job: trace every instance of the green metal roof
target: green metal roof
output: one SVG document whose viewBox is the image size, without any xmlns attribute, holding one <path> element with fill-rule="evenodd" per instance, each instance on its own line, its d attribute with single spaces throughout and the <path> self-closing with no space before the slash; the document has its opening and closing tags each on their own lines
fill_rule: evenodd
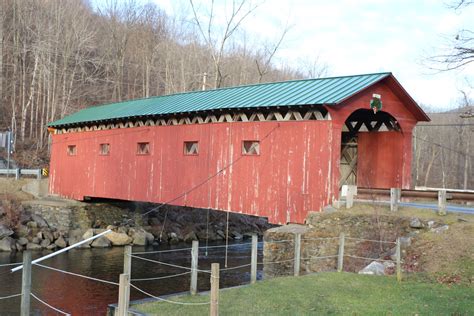
<svg viewBox="0 0 474 316">
<path fill-rule="evenodd" d="M 153 116 L 224 109 L 243 109 L 282 106 L 337 104 L 358 92 L 392 74 L 388 72 L 380 73 L 335 77 L 277 82 L 241 86 L 202 91 L 188 92 L 108 104 L 87 108 L 53 122 L 48 125 L 55 127 L 105 121 L 147 116 Z"/>
</svg>

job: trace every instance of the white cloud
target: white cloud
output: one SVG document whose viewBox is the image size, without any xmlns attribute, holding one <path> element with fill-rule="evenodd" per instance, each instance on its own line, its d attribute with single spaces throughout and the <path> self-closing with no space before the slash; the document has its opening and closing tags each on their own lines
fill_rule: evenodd
<svg viewBox="0 0 474 316">
<path fill-rule="evenodd" d="M 331 75 L 344 75 L 382 71 L 392 71 L 409 92 L 418 102 L 441 108 L 452 106 L 459 96 L 458 89 L 466 89 L 465 78 L 474 82 L 474 64 L 460 72 L 452 72 L 435 75 L 426 75 L 431 70 L 420 65 L 420 61 L 425 56 L 427 51 L 432 52 L 443 44 L 443 36 L 453 36 L 461 28 L 474 30 L 474 5 L 458 13 L 447 7 L 442 1 L 430 0 L 421 1 L 399 0 L 386 1 L 370 0 L 335 0 L 330 2 L 321 0 L 286 0 L 268 1 L 262 3 L 255 13 L 245 24 L 246 31 L 259 39 L 273 40 L 277 38 L 288 21 L 292 27 L 276 59 L 282 64 L 294 64 L 303 57 L 319 55 L 321 60 L 329 65 Z M 176 10 L 179 4 L 186 6 L 187 1 L 159 0 L 158 5 L 164 4 L 166 10 Z M 208 3 L 203 0 L 194 0 L 201 4 Z M 224 1 L 216 1 L 221 7 Z"/>
</svg>

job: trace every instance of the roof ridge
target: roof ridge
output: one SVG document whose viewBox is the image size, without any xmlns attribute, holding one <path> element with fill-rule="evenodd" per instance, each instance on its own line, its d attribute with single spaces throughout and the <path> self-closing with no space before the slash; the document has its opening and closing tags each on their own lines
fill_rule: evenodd
<svg viewBox="0 0 474 316">
<path fill-rule="evenodd" d="M 179 95 L 194 94 L 203 93 L 207 93 L 215 91 L 219 91 L 235 89 L 248 87 L 259 86 L 271 85 L 275 84 L 295 82 L 310 81 L 314 81 L 330 79 L 346 78 L 376 75 L 380 75 L 384 74 L 389 75 L 393 72 L 373 72 L 375 73 L 370 73 L 349 75 L 335 76 L 316 78 L 297 79 L 259 83 L 246 84 L 237 86 L 233 86 L 216 88 L 208 90 L 195 90 L 191 91 L 179 92 L 169 94 L 154 96 L 140 98 L 136 98 L 115 102 L 111 102 L 90 106 L 82 110 L 115 104 L 119 104 L 134 101 L 144 100 L 148 100 Z"/>
<path fill-rule="evenodd" d="M 300 79 L 251 84 L 207 90 L 190 91 L 159 96 L 148 97 L 96 105 L 85 108 L 48 124 L 48 126 L 55 126 L 107 120 L 138 116 L 161 115 L 176 113 L 206 111 L 221 109 L 257 108 L 259 107 L 328 104 L 335 104 L 361 90 L 375 83 L 388 77 L 393 76 L 391 72 L 380 72 L 376 73 L 316 78 Z"/>
</svg>

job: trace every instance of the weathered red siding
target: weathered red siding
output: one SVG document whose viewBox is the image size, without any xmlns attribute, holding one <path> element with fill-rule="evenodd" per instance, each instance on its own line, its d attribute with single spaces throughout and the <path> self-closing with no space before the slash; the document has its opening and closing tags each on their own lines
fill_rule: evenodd
<svg viewBox="0 0 474 316">
<path fill-rule="evenodd" d="M 332 147 L 328 145 L 332 138 L 331 121 L 301 121 L 293 122 L 225 123 L 171 126 L 142 127 L 129 129 L 62 134 L 53 136 L 50 187 L 51 192 L 75 199 L 82 199 L 87 196 L 165 203 L 183 194 L 170 204 L 225 210 L 267 217 L 272 223 L 303 222 L 308 211 L 319 211 L 322 206 L 330 203 L 334 194 L 331 175 L 332 161 Z M 260 140 L 260 156 L 242 156 L 242 140 Z M 185 156 L 183 152 L 184 141 L 199 141 L 199 156 Z M 151 155 L 136 155 L 136 142 L 150 142 Z M 110 156 L 99 156 L 100 143 L 110 143 Z M 67 156 L 67 146 L 73 144 L 77 146 L 77 156 Z M 197 186 L 196 190 L 186 193 L 189 189 Z M 217 173 L 228 166 L 222 173 Z"/>
<path fill-rule="evenodd" d="M 53 135 L 51 159 L 50 191 L 65 197 L 81 199 L 87 196 L 151 202 L 215 209 L 268 217 L 270 222 L 282 224 L 289 222 L 303 223 L 309 211 L 320 211 L 322 207 L 332 202 L 339 194 L 341 132 L 344 123 L 351 113 L 359 109 L 368 109 L 373 92 L 382 95 L 383 111 L 390 113 L 399 123 L 403 132 L 371 132 L 359 133 L 358 185 L 383 188 L 398 187 L 409 188 L 411 180 L 411 132 L 420 114 L 410 108 L 396 84 L 388 79 L 378 83 L 338 105 L 326 106 L 333 120 L 326 121 L 245 122 L 143 127 Z M 243 140 L 260 140 L 260 156 L 242 156 L 242 144 Z M 199 154 L 195 156 L 184 156 L 183 146 L 185 141 L 199 141 Z M 138 142 L 150 142 L 150 155 L 136 155 Z M 100 143 L 110 143 L 110 154 L 106 156 L 99 155 Z M 67 145 L 77 145 L 77 156 L 67 156 Z"/>
<path fill-rule="evenodd" d="M 385 81 L 382 81 L 354 96 L 339 105 L 327 107 L 333 119 L 334 136 L 342 132 L 342 127 L 348 117 L 358 109 L 368 109 L 373 93 L 380 94 L 383 105 L 382 110 L 392 115 L 399 122 L 402 132 L 363 132 L 358 134 L 359 141 L 358 146 L 358 180 L 357 185 L 361 187 L 377 187 L 382 188 L 401 187 L 407 189 L 411 187 L 412 135 L 412 131 L 418 120 L 410 108 L 406 106 L 399 96 L 400 92 Z M 335 163 L 334 178 L 339 179 L 339 172 L 340 150 L 340 140 L 332 143 Z M 336 186 L 333 190 L 337 190 Z"/>
<path fill-rule="evenodd" d="M 358 137 L 358 144 L 357 183 L 358 187 L 375 188 L 380 188 L 401 187 L 402 183 L 403 147 L 403 135 L 398 132 L 382 132 L 378 133 L 360 133 Z"/>
</svg>

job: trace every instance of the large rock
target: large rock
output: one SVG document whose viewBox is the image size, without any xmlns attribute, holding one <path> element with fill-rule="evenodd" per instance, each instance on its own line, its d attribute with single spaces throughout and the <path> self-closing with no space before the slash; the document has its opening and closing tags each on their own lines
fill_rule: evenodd
<svg viewBox="0 0 474 316">
<path fill-rule="evenodd" d="M 154 238 L 153 234 L 149 233 L 150 232 L 145 232 L 146 239 L 148 244 L 152 244 L 154 242 Z"/>
<path fill-rule="evenodd" d="M 115 246 L 121 246 L 128 245 L 132 242 L 132 238 L 126 234 L 124 233 L 120 233 L 112 231 L 105 235 L 106 238 Z"/>
<path fill-rule="evenodd" d="M 187 233 L 183 238 L 184 241 L 188 243 L 192 242 L 194 240 L 198 240 L 198 238 L 194 231 L 190 231 L 192 232 Z"/>
<path fill-rule="evenodd" d="M 92 242 L 91 247 L 96 248 L 106 248 L 111 246 L 111 244 L 110 240 L 103 236 L 100 237 L 96 239 Z"/>
<path fill-rule="evenodd" d="M 154 238 L 152 234 L 147 233 L 145 230 L 141 229 L 134 228 L 130 228 L 128 232 L 129 236 L 133 238 L 133 244 L 135 245 L 144 246 L 148 244 L 153 242 Z M 151 238 L 151 242 L 150 239 L 150 237 Z"/>
<path fill-rule="evenodd" d="M 28 243 L 26 247 L 27 250 L 40 250 L 44 248 L 40 245 L 33 243 Z"/>
<path fill-rule="evenodd" d="M 243 234 L 242 236 L 239 232 L 235 231 L 232 231 L 231 236 L 234 240 L 239 240 L 243 239 Z"/>
<path fill-rule="evenodd" d="M 51 244 L 50 245 L 46 247 L 46 249 L 51 250 L 55 250 L 57 247 L 57 245 L 53 243 Z"/>
<path fill-rule="evenodd" d="M 16 249 L 15 240 L 10 237 L 6 237 L 0 240 L 0 251 L 9 252 L 10 252 Z"/>
<path fill-rule="evenodd" d="M 147 241 L 145 233 L 141 232 L 137 232 L 139 233 L 134 234 L 133 241 L 133 245 L 141 246 L 145 246 L 147 245 Z"/>
<path fill-rule="evenodd" d="M 16 229 L 16 235 L 19 237 L 24 237 L 28 236 L 30 232 L 30 228 L 24 225 L 18 225 Z"/>
<path fill-rule="evenodd" d="M 9 237 L 9 236 L 13 235 L 14 232 L 10 228 L 3 224 L 0 224 L 0 239 L 5 237 Z"/>
<path fill-rule="evenodd" d="M 385 268 L 384 264 L 374 261 L 367 266 L 358 272 L 359 274 L 378 275 L 384 275 L 385 273 Z"/>
<path fill-rule="evenodd" d="M 175 244 L 179 243 L 179 239 L 176 233 L 175 232 L 171 232 L 169 235 L 169 239 L 168 240 L 169 244 Z"/>
<path fill-rule="evenodd" d="M 88 229 L 82 236 L 82 237 L 84 240 L 90 238 L 94 236 L 94 229 Z"/>
<path fill-rule="evenodd" d="M 412 243 L 411 237 L 400 237 L 400 247 L 403 248 L 407 248 L 411 246 L 411 241 Z"/>
<path fill-rule="evenodd" d="M 83 240 L 84 231 L 80 229 L 73 229 L 75 230 L 70 230 L 68 235 L 69 235 L 68 241 L 69 245 L 72 245 L 77 243 Z M 82 244 L 77 248 L 90 248 L 90 242 Z"/>
<path fill-rule="evenodd" d="M 59 236 L 59 238 L 53 243 L 60 248 L 64 248 L 68 245 L 67 244 L 63 236 Z"/>
<path fill-rule="evenodd" d="M 28 239 L 24 237 L 20 237 L 18 240 L 18 243 L 22 246 L 26 246 L 28 242 Z"/>
<path fill-rule="evenodd" d="M 55 240 L 53 233 L 49 230 L 45 230 L 44 229 L 43 234 L 44 239 L 48 239 L 51 243 L 52 242 Z"/>
<path fill-rule="evenodd" d="M 17 242 L 18 243 L 15 243 L 16 250 L 20 252 L 23 251 L 23 246 L 21 245 Z"/>
<path fill-rule="evenodd" d="M 431 232 L 438 233 L 438 234 L 443 232 L 449 229 L 449 226 L 448 225 L 444 225 L 436 228 L 432 228 L 431 231 Z"/>
<path fill-rule="evenodd" d="M 415 228 L 418 229 L 423 228 L 423 224 L 420 219 L 415 217 L 416 218 L 412 218 L 410 222 L 410 226 L 411 228 Z"/>
<path fill-rule="evenodd" d="M 38 224 L 34 221 L 29 221 L 26 223 L 27 227 L 32 228 L 38 228 Z"/>
<path fill-rule="evenodd" d="M 40 216 L 35 214 L 32 214 L 31 217 L 32 221 L 36 222 L 38 226 L 38 227 L 42 228 L 47 227 L 49 227 L 48 223 Z"/>
<path fill-rule="evenodd" d="M 49 247 L 47 246 L 51 245 L 51 241 L 49 239 L 45 239 L 41 241 L 40 245 L 44 248 Z"/>
<path fill-rule="evenodd" d="M 92 229 L 88 229 L 82 236 L 82 239 L 85 240 L 94 236 L 94 229 L 90 228 Z M 87 248 L 91 246 L 92 242 L 93 241 L 88 241 L 90 242 L 85 243 L 80 246 L 80 248 Z"/>
</svg>

